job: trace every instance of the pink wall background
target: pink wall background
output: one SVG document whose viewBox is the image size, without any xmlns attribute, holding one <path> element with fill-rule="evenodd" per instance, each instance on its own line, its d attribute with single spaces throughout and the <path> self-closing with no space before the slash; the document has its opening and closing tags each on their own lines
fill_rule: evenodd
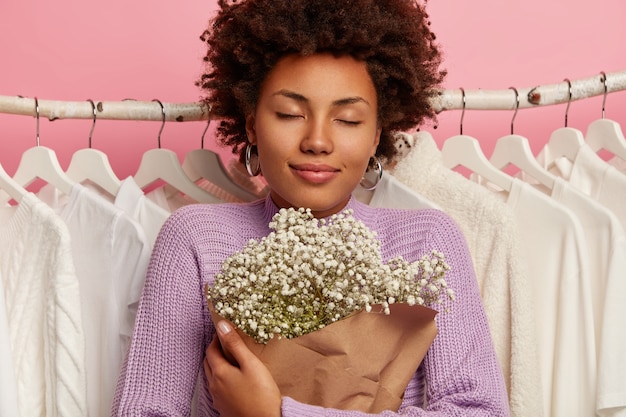
<svg viewBox="0 0 626 417">
<path fill-rule="evenodd" d="M 203 46 L 198 38 L 215 8 L 215 0 L 187 0 L 183 2 L 110 0 L 106 2 L 18 0 L 0 2 L 0 95 L 19 95 L 54 100 L 120 100 L 126 98 L 180 102 L 197 101 L 201 92 L 193 85 L 200 72 Z M 491 0 L 457 1 L 430 0 L 428 4 L 433 27 L 445 52 L 445 67 L 450 71 L 446 83 L 447 88 L 500 89 L 548 84 L 626 69 L 626 24 L 626 3 L 622 0 L 598 0 L 591 3 L 567 0 Z M 122 178 L 135 172 L 143 152 L 157 145 L 160 122 L 98 120 L 93 136 L 93 146 L 106 152 L 116 173 Z M 62 166 L 67 167 L 74 151 L 87 146 L 91 120 L 58 120 L 40 119 L 41 144 L 54 149 Z M 0 114 L 0 162 L 11 175 L 16 169 L 22 152 L 35 145 L 35 118 L 26 116 Z M 528 138 L 536 154 L 554 129 L 564 125 L 565 104 L 519 111 L 515 122 L 515 132 Z M 467 111 L 464 120 L 464 133 L 478 138 L 488 157 L 497 138 L 509 133 L 512 111 Z M 182 159 L 186 152 L 199 147 L 204 122 L 168 123 L 161 136 L 162 147 L 176 151 Z M 602 95 L 591 99 L 571 103 L 568 124 L 585 132 L 588 124 L 601 116 Z M 459 131 L 460 110 L 440 113 L 437 129 L 426 125 L 439 144 Z M 607 96 L 606 117 L 619 122 L 626 131 L 626 91 Z M 207 147 L 217 149 L 207 135 Z"/>
</svg>

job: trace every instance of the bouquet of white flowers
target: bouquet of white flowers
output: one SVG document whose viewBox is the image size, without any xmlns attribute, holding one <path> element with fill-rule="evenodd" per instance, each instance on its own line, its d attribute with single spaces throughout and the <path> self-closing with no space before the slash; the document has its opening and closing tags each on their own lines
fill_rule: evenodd
<svg viewBox="0 0 626 417">
<path fill-rule="evenodd" d="M 274 231 L 259 241 L 252 240 L 241 250 L 225 260 L 213 286 L 204 288 L 212 314 L 228 319 L 237 327 L 251 349 L 268 365 L 283 394 L 304 402 L 330 407 L 375 412 L 398 407 L 407 384 L 436 335 L 433 306 L 444 296 L 454 300 L 454 291 L 447 287 L 444 277 L 449 269 L 442 253 L 435 251 L 410 264 L 400 256 L 383 263 L 376 234 L 352 216 L 352 210 L 347 210 L 332 216 L 327 220 L 314 218 L 309 209 L 280 209 L 269 225 Z M 404 356 L 397 353 L 406 349 L 408 353 Z"/>
</svg>

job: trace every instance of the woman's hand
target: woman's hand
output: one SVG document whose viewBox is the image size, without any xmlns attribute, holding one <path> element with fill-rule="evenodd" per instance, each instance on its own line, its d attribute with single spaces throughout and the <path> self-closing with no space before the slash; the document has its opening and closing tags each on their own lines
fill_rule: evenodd
<svg viewBox="0 0 626 417">
<path fill-rule="evenodd" d="M 281 417 L 281 395 L 279 389 L 267 367 L 249 350 L 237 332 L 233 330 L 232 324 L 224 319 L 216 324 L 218 338 L 214 338 L 206 351 L 204 367 L 208 382 L 208 388 L 213 399 L 213 404 L 222 417 L 243 417 L 247 416 L 260 417 Z"/>
</svg>

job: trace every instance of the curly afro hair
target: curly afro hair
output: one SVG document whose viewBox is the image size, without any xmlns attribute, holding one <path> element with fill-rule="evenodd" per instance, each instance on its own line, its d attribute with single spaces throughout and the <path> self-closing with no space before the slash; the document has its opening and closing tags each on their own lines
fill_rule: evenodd
<svg viewBox="0 0 626 417">
<path fill-rule="evenodd" d="M 247 143 L 244 116 L 254 110 L 262 83 L 277 61 L 287 54 L 309 55 L 322 52 L 351 56 L 365 62 L 378 96 L 378 122 L 383 131 L 376 155 L 386 162 L 391 162 L 396 155 L 395 133 L 419 126 L 426 118 L 435 119 L 435 114 L 430 104 L 430 97 L 435 94 L 446 73 L 440 69 L 442 54 L 429 27 L 428 16 L 423 7 L 414 0 L 254 0 L 234 1 L 218 0 L 220 10 L 200 39 L 207 44 L 206 69 L 197 84 L 209 93 L 204 99 L 211 109 L 213 117 L 221 120 L 216 133 L 220 141 L 241 157 Z"/>
</svg>

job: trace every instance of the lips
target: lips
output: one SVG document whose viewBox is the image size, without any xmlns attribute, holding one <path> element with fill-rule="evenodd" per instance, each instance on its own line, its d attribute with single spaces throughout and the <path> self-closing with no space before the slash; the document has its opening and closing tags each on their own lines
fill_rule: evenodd
<svg viewBox="0 0 626 417">
<path fill-rule="evenodd" d="M 339 169 L 323 164 L 299 164 L 297 165 L 292 165 L 291 168 L 295 175 L 310 183 L 321 184 L 328 182 L 335 178 L 340 173 Z"/>
</svg>

